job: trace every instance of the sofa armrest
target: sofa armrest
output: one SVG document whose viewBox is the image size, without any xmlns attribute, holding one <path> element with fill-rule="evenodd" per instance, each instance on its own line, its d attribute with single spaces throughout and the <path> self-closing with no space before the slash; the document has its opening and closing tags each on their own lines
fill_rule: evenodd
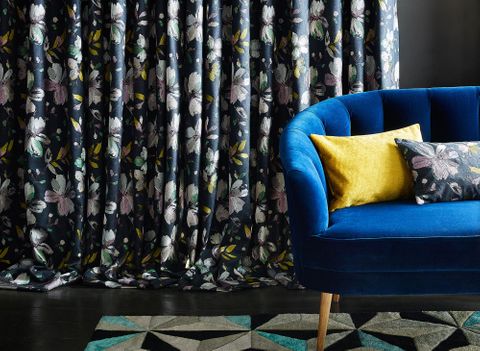
<svg viewBox="0 0 480 351">
<path fill-rule="evenodd" d="M 282 134 L 280 150 L 287 192 L 289 218 L 294 246 L 298 246 L 303 238 L 323 232 L 328 228 L 329 215 L 328 208 L 328 199 L 326 189 L 326 181 L 322 165 L 316 149 L 308 136 L 300 130 L 289 125 Z"/>
<path fill-rule="evenodd" d="M 302 170 L 294 169 L 287 172 L 286 176 L 286 181 L 289 215 L 291 225 L 292 233 L 295 238 L 315 235 L 323 232 L 328 228 L 329 222 L 328 199 L 321 180 L 316 170 L 313 168 L 308 170 Z"/>
<path fill-rule="evenodd" d="M 324 170 L 318 153 L 309 137 L 312 134 L 343 136 L 350 135 L 350 115 L 344 104 L 336 99 L 330 99 L 320 103 L 313 105 L 300 113 L 290 121 L 283 131 L 280 142 L 280 154 L 285 177 L 291 232 L 292 246 L 295 262 L 295 269 L 298 279 L 302 282 L 303 272 L 303 258 L 311 237 L 321 235 L 329 228 L 329 219 L 327 185 Z"/>
</svg>

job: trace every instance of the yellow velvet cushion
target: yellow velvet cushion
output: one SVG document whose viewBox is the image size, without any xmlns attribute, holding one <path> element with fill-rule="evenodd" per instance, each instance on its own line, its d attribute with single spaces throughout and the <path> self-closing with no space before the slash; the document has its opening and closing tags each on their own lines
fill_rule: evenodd
<svg viewBox="0 0 480 351">
<path fill-rule="evenodd" d="M 330 211 L 346 207 L 355 206 L 363 204 L 409 198 L 413 198 L 413 182 L 411 173 L 395 142 L 394 138 L 422 141 L 420 126 L 416 124 L 408 127 L 376 134 L 351 136 L 347 137 L 325 136 L 312 134 L 310 136 L 320 155 L 326 175 L 332 197 L 329 206 Z"/>
</svg>

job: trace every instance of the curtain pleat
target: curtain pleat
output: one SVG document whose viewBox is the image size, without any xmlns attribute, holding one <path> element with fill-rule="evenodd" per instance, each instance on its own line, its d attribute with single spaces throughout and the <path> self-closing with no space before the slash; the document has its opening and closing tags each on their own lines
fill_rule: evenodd
<svg viewBox="0 0 480 351">
<path fill-rule="evenodd" d="M 71 220 L 71 229 L 72 233 L 70 258 L 65 264 L 79 272 L 82 268 L 82 261 L 84 220 L 86 207 L 85 184 L 85 152 L 84 137 L 85 133 L 84 120 L 84 107 L 83 100 L 85 96 L 84 84 L 83 53 L 83 41 L 76 39 L 82 36 L 82 6 L 80 0 L 70 0 L 67 4 L 68 19 L 66 21 L 66 48 L 64 64 L 66 84 L 67 124 L 68 132 L 67 136 L 70 155 L 71 163 L 66 171 L 71 182 L 71 198 L 74 210 Z M 65 157 L 63 150 L 59 157 Z"/>
<path fill-rule="evenodd" d="M 146 288 L 173 286 L 183 289 L 228 290 L 278 284 L 298 288 L 294 275 L 285 186 L 279 155 L 279 137 L 286 123 L 305 107 L 330 97 L 369 90 L 399 87 L 397 2 L 393 0 L 108 0 L 8 0 L 0 2 L 0 268 L 0 287 L 43 291 L 81 280 L 87 284 L 111 287 L 132 286 Z"/>
</svg>

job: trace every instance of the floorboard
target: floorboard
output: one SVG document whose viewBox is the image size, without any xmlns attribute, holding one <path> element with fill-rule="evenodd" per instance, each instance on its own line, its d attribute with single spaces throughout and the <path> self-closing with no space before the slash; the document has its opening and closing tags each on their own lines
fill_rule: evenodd
<svg viewBox="0 0 480 351">
<path fill-rule="evenodd" d="M 151 290 L 125 289 L 116 290 L 91 288 L 78 286 L 61 288 L 47 293 L 0 291 L 0 350 L 31 351 L 82 351 L 101 315 L 224 315 L 247 314 L 308 313 L 318 313 L 318 293 L 313 291 L 288 290 L 280 287 L 265 288 L 229 293 L 189 292 L 173 289 Z M 415 297 L 342 297 L 340 303 L 333 305 L 332 311 L 339 312 L 411 311 L 430 310 L 480 310 L 480 296 L 419 296 Z"/>
</svg>

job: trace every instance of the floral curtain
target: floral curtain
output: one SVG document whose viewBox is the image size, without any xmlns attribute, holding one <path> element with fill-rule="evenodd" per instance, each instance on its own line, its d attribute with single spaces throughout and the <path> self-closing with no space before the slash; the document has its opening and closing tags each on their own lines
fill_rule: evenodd
<svg viewBox="0 0 480 351">
<path fill-rule="evenodd" d="M 69 0 L 5 0 L 0 2 L 0 247 L 0 287 L 45 291 L 81 279 L 86 283 L 112 287 L 128 286 L 157 287 L 174 285 L 184 289 L 232 290 L 238 288 L 277 284 L 295 287 L 283 176 L 278 154 L 278 139 L 286 122 L 307 106 L 332 96 L 368 90 L 399 87 L 397 0 Z"/>
</svg>

